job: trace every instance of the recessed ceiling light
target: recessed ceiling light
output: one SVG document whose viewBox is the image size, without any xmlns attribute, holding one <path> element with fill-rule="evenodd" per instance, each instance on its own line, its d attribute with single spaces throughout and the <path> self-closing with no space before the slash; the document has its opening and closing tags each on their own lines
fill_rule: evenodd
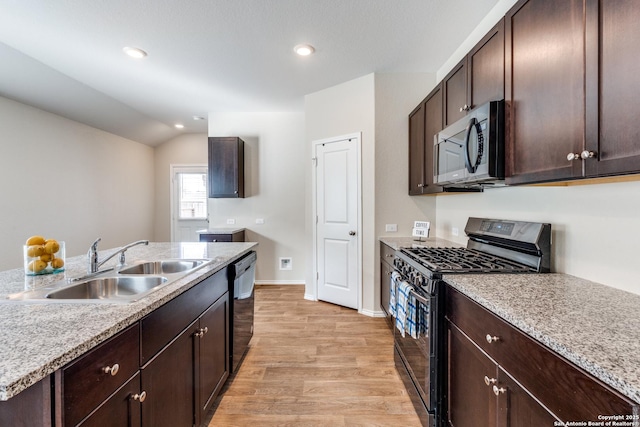
<svg viewBox="0 0 640 427">
<path fill-rule="evenodd" d="M 124 47 L 123 50 L 128 56 L 138 59 L 143 58 L 147 56 L 147 53 L 143 50 L 138 48 L 132 47 Z"/>
<path fill-rule="evenodd" d="M 184 127 L 184 125 L 179 123 L 178 123 L 173 126 L 178 129 L 183 129 Z"/>
<path fill-rule="evenodd" d="M 301 44 L 294 47 L 294 51 L 299 55 L 302 56 L 306 56 L 310 55 L 314 53 L 315 49 L 313 46 L 306 44 Z"/>
<path fill-rule="evenodd" d="M 201 116 L 195 116 L 194 114 L 193 119 L 193 120 L 197 121 L 201 121 L 206 119 L 205 118 Z"/>
</svg>

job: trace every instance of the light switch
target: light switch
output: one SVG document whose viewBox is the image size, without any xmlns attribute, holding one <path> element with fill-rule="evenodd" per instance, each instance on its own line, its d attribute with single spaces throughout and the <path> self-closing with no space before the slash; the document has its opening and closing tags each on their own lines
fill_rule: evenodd
<svg viewBox="0 0 640 427">
<path fill-rule="evenodd" d="M 264 218 L 257 218 L 255 222 L 257 224 L 264 224 L 265 221 Z"/>
</svg>

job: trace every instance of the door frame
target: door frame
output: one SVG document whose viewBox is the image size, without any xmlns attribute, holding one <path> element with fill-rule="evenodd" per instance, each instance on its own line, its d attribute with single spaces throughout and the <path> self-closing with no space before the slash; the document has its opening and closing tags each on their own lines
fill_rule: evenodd
<svg viewBox="0 0 640 427">
<path fill-rule="evenodd" d="M 188 172 L 204 168 L 208 172 L 208 166 L 206 163 L 202 164 L 197 164 L 170 164 L 169 184 L 170 190 L 170 204 L 169 208 L 170 212 L 170 238 L 171 242 L 175 242 L 175 217 L 178 213 L 175 210 L 176 206 L 175 206 L 177 195 L 175 189 L 175 181 L 174 183 L 175 174 L 179 172 Z M 207 216 L 206 220 L 209 224 L 209 207 L 207 201 Z M 207 187 L 208 185 L 208 178 L 207 180 Z M 208 194 L 208 188 L 207 190 L 207 196 Z"/>
<path fill-rule="evenodd" d="M 356 234 L 357 256 L 357 277 L 356 281 L 357 291 L 357 309 L 358 313 L 362 313 L 362 296 L 363 292 L 362 273 L 363 264 L 362 249 L 362 151 L 361 147 L 362 139 L 362 132 L 358 132 L 349 134 L 312 141 L 313 166 L 312 181 L 312 235 L 313 249 L 312 253 L 313 267 L 313 295 L 306 295 L 305 298 L 317 301 L 318 291 L 318 275 L 319 277 L 317 246 L 318 241 L 317 236 L 317 221 L 318 217 L 317 204 L 317 147 L 323 144 L 333 143 L 346 140 L 355 140 L 356 147 L 357 169 L 357 183 L 356 187 L 357 199 L 357 227 Z"/>
</svg>

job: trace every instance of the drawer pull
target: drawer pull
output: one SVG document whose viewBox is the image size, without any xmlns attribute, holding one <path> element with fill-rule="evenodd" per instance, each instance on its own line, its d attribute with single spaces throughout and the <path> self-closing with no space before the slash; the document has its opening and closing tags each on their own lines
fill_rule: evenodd
<svg viewBox="0 0 640 427">
<path fill-rule="evenodd" d="M 495 336 L 491 336 L 490 334 L 487 334 L 486 337 L 487 342 L 490 343 L 490 344 L 499 340 L 499 337 Z"/>
<path fill-rule="evenodd" d="M 132 399 L 140 402 L 141 404 L 146 398 L 146 391 L 143 391 L 139 394 L 135 394 L 131 396 Z"/>
<path fill-rule="evenodd" d="M 103 368 L 102 371 L 106 374 L 111 374 L 109 375 L 114 376 L 118 373 L 119 369 L 119 365 L 117 364 L 112 365 L 114 366 L 108 366 Z"/>
<path fill-rule="evenodd" d="M 205 328 L 200 328 L 194 335 L 201 338 L 205 335 L 204 334 L 208 333 L 208 327 L 203 327 Z"/>
<path fill-rule="evenodd" d="M 498 388 L 495 384 L 493 387 L 493 391 L 496 396 L 500 396 L 499 395 L 506 392 L 506 389 L 502 387 Z"/>
<path fill-rule="evenodd" d="M 488 386 L 492 385 L 490 384 L 495 384 L 497 381 L 498 380 L 494 378 L 490 378 L 487 376 L 485 376 L 484 379 L 485 384 Z"/>
</svg>

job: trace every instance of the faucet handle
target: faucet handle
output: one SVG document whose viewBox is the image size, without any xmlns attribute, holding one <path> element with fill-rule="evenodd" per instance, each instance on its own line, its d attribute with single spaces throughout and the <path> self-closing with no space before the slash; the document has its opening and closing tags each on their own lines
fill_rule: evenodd
<svg viewBox="0 0 640 427">
<path fill-rule="evenodd" d="M 97 251 L 98 244 L 101 240 L 101 238 L 97 238 L 92 244 L 90 247 L 91 250 L 93 251 Z"/>
</svg>

